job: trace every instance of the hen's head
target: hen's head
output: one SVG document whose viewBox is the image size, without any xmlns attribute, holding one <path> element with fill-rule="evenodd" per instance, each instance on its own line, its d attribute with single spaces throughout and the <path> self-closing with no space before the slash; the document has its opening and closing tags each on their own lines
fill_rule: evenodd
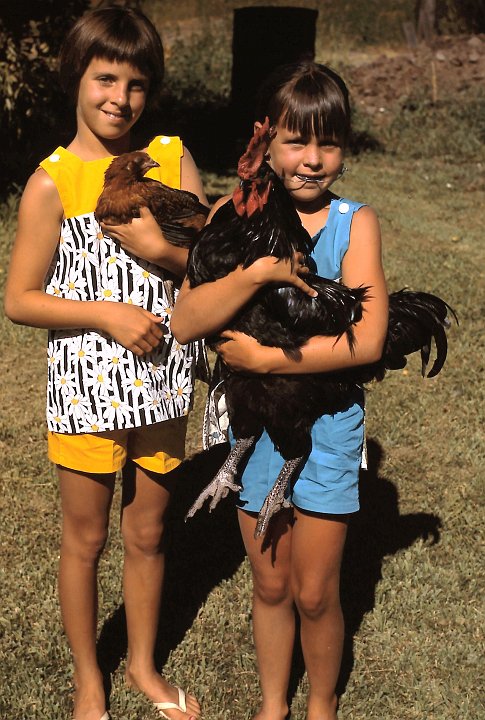
<svg viewBox="0 0 485 720">
<path fill-rule="evenodd" d="M 239 187 L 233 193 L 233 201 L 237 214 L 241 216 L 245 214 L 249 217 L 255 212 L 262 209 L 266 203 L 271 189 L 271 171 L 265 160 L 271 140 L 276 136 L 276 129 L 270 126 L 268 116 L 260 128 L 256 128 L 245 152 L 241 157 L 238 164 L 238 175 L 241 180 Z"/>
<path fill-rule="evenodd" d="M 159 163 L 152 159 L 146 152 L 140 151 L 134 151 L 117 156 L 111 163 L 105 173 L 105 183 L 109 183 L 116 179 L 117 180 L 121 178 L 127 183 L 137 182 L 140 181 L 148 170 L 155 167 L 159 167 Z"/>
</svg>

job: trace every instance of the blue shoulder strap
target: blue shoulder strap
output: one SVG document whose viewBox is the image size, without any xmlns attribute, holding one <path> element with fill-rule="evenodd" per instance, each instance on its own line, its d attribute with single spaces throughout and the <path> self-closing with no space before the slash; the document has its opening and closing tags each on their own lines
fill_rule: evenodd
<svg viewBox="0 0 485 720">
<path fill-rule="evenodd" d="M 349 245 L 351 224 L 354 213 L 361 208 L 364 204 L 343 198 L 331 200 L 330 209 L 326 225 L 315 237 L 315 246 L 312 256 L 315 261 L 318 274 L 329 279 L 338 279 L 341 275 L 341 264 Z"/>
</svg>

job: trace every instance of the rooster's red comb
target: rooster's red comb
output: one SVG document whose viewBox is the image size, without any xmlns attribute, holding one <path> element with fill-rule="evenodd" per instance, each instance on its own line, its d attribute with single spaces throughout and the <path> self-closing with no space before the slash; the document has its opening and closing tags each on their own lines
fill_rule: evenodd
<svg viewBox="0 0 485 720">
<path fill-rule="evenodd" d="M 249 180 L 255 177 L 261 165 L 268 150 L 271 140 L 276 136 L 276 130 L 274 126 L 270 127 L 269 120 L 267 116 L 264 122 L 259 128 L 255 128 L 254 133 L 245 152 L 241 157 L 238 164 L 238 176 L 243 180 Z"/>
</svg>

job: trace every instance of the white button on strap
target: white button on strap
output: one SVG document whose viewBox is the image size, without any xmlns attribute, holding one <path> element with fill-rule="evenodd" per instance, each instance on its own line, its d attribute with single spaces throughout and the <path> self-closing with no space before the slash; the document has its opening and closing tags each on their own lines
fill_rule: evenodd
<svg viewBox="0 0 485 720">
<path fill-rule="evenodd" d="M 165 145 L 170 143 L 171 142 L 171 138 L 166 136 L 162 136 L 160 139 L 160 143 Z"/>
<path fill-rule="evenodd" d="M 56 153 L 54 153 L 48 158 L 50 162 L 56 163 L 57 162 L 60 160 L 60 155 Z"/>
<path fill-rule="evenodd" d="M 349 203 L 343 202 L 339 204 L 338 209 L 341 214 L 346 214 L 350 209 Z"/>
</svg>

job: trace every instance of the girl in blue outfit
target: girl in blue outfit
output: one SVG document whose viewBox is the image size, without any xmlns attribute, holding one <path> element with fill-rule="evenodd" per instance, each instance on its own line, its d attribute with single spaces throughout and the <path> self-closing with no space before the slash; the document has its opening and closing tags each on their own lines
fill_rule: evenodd
<svg viewBox="0 0 485 720">
<path fill-rule="evenodd" d="M 270 541 L 254 538 L 257 514 L 283 462 L 265 433 L 257 443 L 242 476 L 239 503 L 240 526 L 253 574 L 253 628 L 262 694 L 257 720 L 283 720 L 288 713 L 287 694 L 295 630 L 295 606 L 300 616 L 301 641 L 310 688 L 307 707 L 307 720 L 335 720 L 337 711 L 336 684 L 341 662 L 344 628 L 339 596 L 340 565 L 346 536 L 348 514 L 358 510 L 358 477 L 362 454 L 364 413 L 362 393 L 357 388 L 344 411 L 319 418 L 312 431 L 312 451 L 291 492 L 292 509 L 281 511 L 269 524 Z M 235 371 L 284 374 L 325 372 L 373 362 L 381 356 L 387 325 L 387 290 L 382 266 L 380 232 L 377 218 L 372 208 L 336 196 L 330 188 L 343 171 L 344 152 L 350 131 L 350 114 L 347 88 L 341 78 L 325 66 L 310 62 L 280 67 L 267 80 L 260 94 L 256 128 L 267 116 L 277 132 L 270 145 L 268 162 L 283 180 L 303 224 L 316 243 L 309 265 L 324 277 L 342 280 L 347 286 L 371 286 L 362 321 L 355 326 L 356 349 L 351 355 L 346 338 L 314 337 L 303 347 L 300 360 L 289 359 L 281 349 L 261 346 L 255 339 L 237 332 L 221 332 L 228 339 L 218 350 L 224 361 Z M 219 332 L 264 283 L 293 284 L 313 295 L 304 280 L 303 258 L 297 254 L 292 262 L 277 262 L 272 257 L 261 258 L 246 269 L 240 267 L 222 279 L 191 289 L 185 280 L 172 317 L 172 330 L 181 343 Z M 223 198 L 215 205 L 214 211 L 229 198 Z"/>
<path fill-rule="evenodd" d="M 5 312 L 15 322 L 49 329 L 47 418 L 49 458 L 57 465 L 63 516 L 59 584 L 62 619 L 73 657 L 75 690 L 74 713 L 76 720 L 108 720 L 103 680 L 96 658 L 97 596 L 97 565 L 106 540 L 116 473 L 130 460 L 135 471 L 124 472 L 121 526 L 125 551 L 123 584 L 128 636 L 126 682 L 144 693 L 165 719 L 193 720 L 201 713 L 197 700 L 167 682 L 155 669 L 154 654 L 164 570 L 163 532 L 166 513 L 176 476 L 173 472 L 183 459 L 187 415 L 190 406 L 197 346 L 177 344 L 170 332 L 170 302 L 165 292 L 165 270 L 184 276 L 188 252 L 167 243 L 149 210 L 128 225 L 110 227 L 104 235 L 93 213 L 103 186 L 104 173 L 114 156 L 131 150 L 130 133 L 149 99 L 156 97 L 163 78 L 163 49 L 157 31 L 144 15 L 134 10 L 112 7 L 89 12 L 75 24 L 65 40 L 60 57 L 61 84 L 76 106 L 77 132 L 67 148 L 59 147 L 44 160 L 29 180 L 22 198 L 6 293 Z M 146 149 L 161 165 L 151 175 L 174 187 L 190 190 L 207 204 L 195 162 L 177 137 L 157 136 Z"/>
</svg>

